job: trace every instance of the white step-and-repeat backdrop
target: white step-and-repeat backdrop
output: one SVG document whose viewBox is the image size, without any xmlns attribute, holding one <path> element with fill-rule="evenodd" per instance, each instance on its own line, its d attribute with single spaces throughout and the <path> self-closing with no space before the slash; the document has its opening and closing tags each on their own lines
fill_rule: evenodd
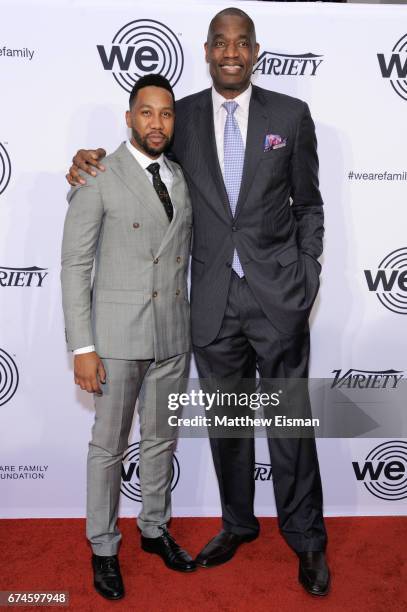
<svg viewBox="0 0 407 612">
<path fill-rule="evenodd" d="M 211 16 L 229 4 L 214 2 L 173 2 L 41 0 L 2 0 L 0 27 L 0 289 L 1 311 L 0 346 L 0 511 L 2 517 L 76 517 L 84 515 L 86 453 L 93 416 L 92 399 L 73 385 L 72 356 L 66 352 L 59 280 L 61 238 L 65 211 L 67 186 L 64 176 L 74 152 L 81 147 L 114 149 L 126 136 L 124 117 L 133 76 L 161 70 L 172 80 L 177 98 L 207 87 L 210 81 L 202 50 Z M 243 2 L 235 4 L 248 12 L 255 21 L 261 53 L 252 78 L 255 84 L 302 98 L 309 103 L 316 125 L 319 146 L 321 186 L 326 207 L 326 234 L 321 291 L 312 315 L 312 376 L 364 381 L 365 386 L 383 387 L 407 377 L 406 339 L 407 307 L 407 167 L 405 145 L 407 141 L 407 7 L 397 6 Z M 405 514 L 407 493 L 407 442 L 395 431 L 392 438 L 334 438 L 318 440 L 327 515 L 380 515 Z M 174 462 L 173 493 L 174 516 L 219 515 L 218 492 L 207 439 L 181 439 Z M 123 465 L 121 516 L 133 516 L 139 511 L 140 491 L 137 476 L 138 450 L 137 422 Z M 269 455 L 264 438 L 257 440 L 256 505 L 258 515 L 275 515 Z"/>
</svg>

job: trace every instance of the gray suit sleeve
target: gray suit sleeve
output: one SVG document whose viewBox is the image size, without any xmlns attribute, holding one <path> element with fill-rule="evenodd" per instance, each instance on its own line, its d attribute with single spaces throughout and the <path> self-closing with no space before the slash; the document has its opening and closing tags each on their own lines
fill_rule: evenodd
<svg viewBox="0 0 407 612">
<path fill-rule="evenodd" d="M 63 306 L 68 347 L 71 350 L 94 344 L 91 320 L 91 275 L 100 231 L 102 226 L 104 212 L 103 201 L 98 186 L 98 180 L 92 177 L 86 176 L 87 184 L 70 190 L 67 198 L 70 205 L 67 212 L 64 228 L 61 258 L 61 277 Z"/>
</svg>

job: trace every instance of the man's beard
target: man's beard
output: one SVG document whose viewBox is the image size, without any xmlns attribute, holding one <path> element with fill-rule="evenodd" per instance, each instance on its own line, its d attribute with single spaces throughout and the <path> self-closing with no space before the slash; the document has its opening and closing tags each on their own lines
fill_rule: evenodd
<svg viewBox="0 0 407 612">
<path fill-rule="evenodd" d="M 163 135 L 165 139 L 164 143 L 159 147 L 152 147 L 148 144 L 147 137 L 142 137 L 138 131 L 132 128 L 132 135 L 134 139 L 137 143 L 144 151 L 148 155 L 155 156 L 159 155 L 169 148 L 170 143 L 170 139 Z"/>
</svg>

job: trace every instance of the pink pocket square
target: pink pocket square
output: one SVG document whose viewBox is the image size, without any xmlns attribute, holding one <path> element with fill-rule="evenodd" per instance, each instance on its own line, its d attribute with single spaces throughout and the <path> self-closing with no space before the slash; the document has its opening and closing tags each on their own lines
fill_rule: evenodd
<svg viewBox="0 0 407 612">
<path fill-rule="evenodd" d="M 264 152 L 270 151 L 271 150 L 281 148 L 285 146 L 287 142 L 287 138 L 285 138 L 279 135 L 273 134 L 268 134 L 265 136 L 264 145 Z"/>
</svg>

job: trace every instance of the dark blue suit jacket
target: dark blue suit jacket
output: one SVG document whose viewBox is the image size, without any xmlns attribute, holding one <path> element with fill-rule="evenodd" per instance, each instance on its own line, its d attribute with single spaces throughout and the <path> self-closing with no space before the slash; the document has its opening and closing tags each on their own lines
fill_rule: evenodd
<svg viewBox="0 0 407 612">
<path fill-rule="evenodd" d="M 300 334 L 306 327 L 310 311 L 318 290 L 320 266 L 317 260 L 322 251 L 323 225 L 323 203 L 319 189 L 317 147 L 314 125 L 307 104 L 295 98 L 253 86 L 250 104 L 245 159 L 241 188 L 235 218 L 231 213 L 216 150 L 211 91 L 208 89 L 180 100 L 176 105 L 176 124 L 173 149 L 176 158 L 182 166 L 190 191 L 194 216 L 191 301 L 192 317 L 192 337 L 195 345 L 204 346 L 214 340 L 220 328 L 226 305 L 233 253 L 236 247 L 248 283 L 265 314 L 279 331 L 288 334 Z M 265 151 L 265 137 L 269 134 L 278 135 L 286 139 L 286 146 Z"/>
</svg>

